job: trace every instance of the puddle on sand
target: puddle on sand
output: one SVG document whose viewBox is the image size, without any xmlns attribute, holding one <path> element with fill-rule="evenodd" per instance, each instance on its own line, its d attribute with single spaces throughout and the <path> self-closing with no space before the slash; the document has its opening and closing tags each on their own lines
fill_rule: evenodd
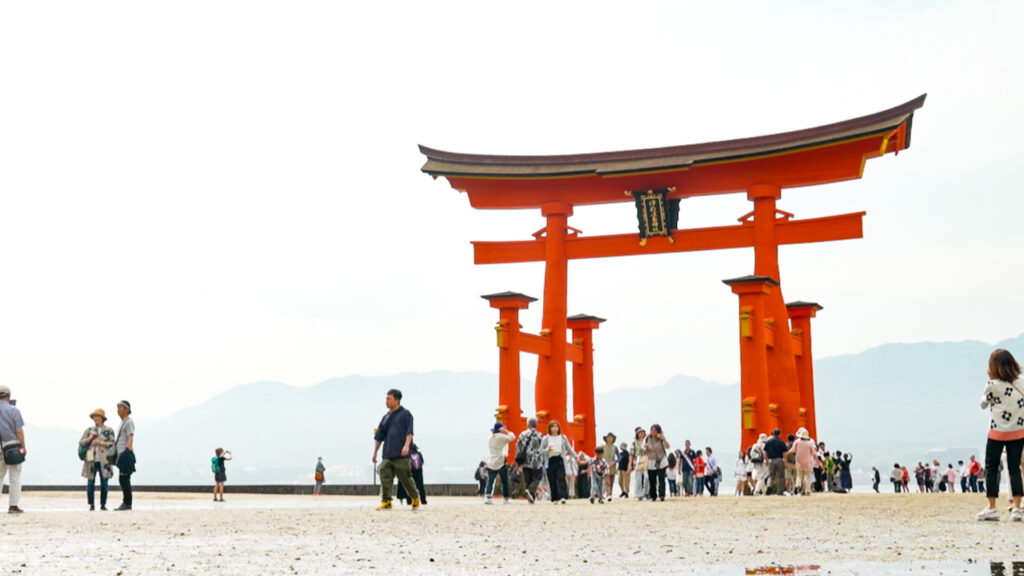
<svg viewBox="0 0 1024 576">
<path fill-rule="evenodd" d="M 825 564 L 793 565 L 770 565 L 743 569 L 743 574 L 748 575 L 834 576 L 851 575 L 894 576 L 900 575 L 939 576 L 1024 576 L 1024 561 L 970 561 L 944 562 L 901 562 L 893 563 L 871 562 L 841 562 Z M 738 574 L 738 572 L 721 572 L 723 576 L 727 574 Z"/>
</svg>

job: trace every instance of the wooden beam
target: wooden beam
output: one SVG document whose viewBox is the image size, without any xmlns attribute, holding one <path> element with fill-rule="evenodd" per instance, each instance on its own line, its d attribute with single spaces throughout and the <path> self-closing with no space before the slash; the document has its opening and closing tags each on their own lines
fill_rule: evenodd
<svg viewBox="0 0 1024 576">
<path fill-rule="evenodd" d="M 567 258 L 575 259 L 638 255 L 750 247 L 754 247 L 754 228 L 752 223 L 738 225 L 680 230 L 674 231 L 671 243 L 667 237 L 649 237 L 645 246 L 641 246 L 638 234 L 632 234 L 586 237 L 571 237 L 567 239 Z M 776 220 L 776 238 L 779 245 L 842 240 L 863 237 L 862 220 L 865 212 L 802 220 Z M 535 262 L 544 261 L 544 238 L 535 240 L 496 242 L 474 242 L 474 260 L 476 264 Z"/>
</svg>

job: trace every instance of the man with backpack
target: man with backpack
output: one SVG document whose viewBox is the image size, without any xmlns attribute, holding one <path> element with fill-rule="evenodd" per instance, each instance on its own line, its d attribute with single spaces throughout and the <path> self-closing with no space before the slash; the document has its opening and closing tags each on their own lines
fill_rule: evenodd
<svg viewBox="0 0 1024 576">
<path fill-rule="evenodd" d="M 753 476 L 755 483 L 754 495 L 765 494 L 767 490 L 768 472 L 764 449 L 764 444 L 767 439 L 767 434 L 761 433 L 757 442 L 750 446 L 748 453 L 753 470 Z"/>
<path fill-rule="evenodd" d="M 537 489 L 543 476 L 544 455 L 540 450 L 542 435 L 536 429 L 538 421 L 532 417 L 527 420 L 528 429 L 521 433 L 516 443 L 516 461 L 521 467 L 526 497 L 531 504 L 535 502 Z"/>
</svg>

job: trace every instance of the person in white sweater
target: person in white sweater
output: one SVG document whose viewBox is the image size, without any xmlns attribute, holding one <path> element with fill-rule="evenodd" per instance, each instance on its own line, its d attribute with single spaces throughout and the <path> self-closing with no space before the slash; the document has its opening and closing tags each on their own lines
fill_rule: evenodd
<svg viewBox="0 0 1024 576">
<path fill-rule="evenodd" d="M 1024 513 L 1021 509 L 1021 497 L 1024 492 L 1021 469 L 1021 455 L 1024 448 L 1024 392 L 1020 378 L 1021 367 L 1008 350 L 997 349 L 990 356 L 988 370 L 989 381 L 982 394 L 981 407 L 990 409 L 991 413 L 985 459 L 985 487 L 988 506 L 976 515 L 978 520 L 999 520 L 999 513 L 996 507 L 999 489 L 1000 461 L 1005 448 L 1006 464 L 1012 498 L 1011 521 L 1024 521 Z"/>
</svg>

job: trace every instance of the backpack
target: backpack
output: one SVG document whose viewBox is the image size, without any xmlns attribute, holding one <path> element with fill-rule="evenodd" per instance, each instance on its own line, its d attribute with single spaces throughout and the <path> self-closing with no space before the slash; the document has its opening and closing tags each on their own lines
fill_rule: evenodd
<svg viewBox="0 0 1024 576">
<path fill-rule="evenodd" d="M 211 458 L 211 468 L 212 472 L 216 473 L 220 472 L 219 460 L 216 456 Z"/>
<path fill-rule="evenodd" d="M 759 444 L 754 444 L 750 449 L 750 457 L 752 463 L 764 463 L 764 455 L 763 446 Z"/>
</svg>

